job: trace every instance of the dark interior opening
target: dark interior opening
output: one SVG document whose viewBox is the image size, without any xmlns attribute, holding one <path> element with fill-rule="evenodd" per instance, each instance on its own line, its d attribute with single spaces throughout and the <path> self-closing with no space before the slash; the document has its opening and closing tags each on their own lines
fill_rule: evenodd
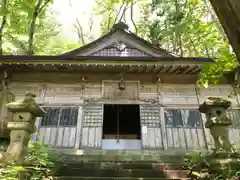
<svg viewBox="0 0 240 180">
<path fill-rule="evenodd" d="M 125 139 L 140 139 L 141 137 L 140 118 L 140 114 L 139 105 L 124 105 L 106 104 L 105 106 L 104 104 L 103 125 L 103 139 L 118 139 L 116 138 Z"/>
</svg>

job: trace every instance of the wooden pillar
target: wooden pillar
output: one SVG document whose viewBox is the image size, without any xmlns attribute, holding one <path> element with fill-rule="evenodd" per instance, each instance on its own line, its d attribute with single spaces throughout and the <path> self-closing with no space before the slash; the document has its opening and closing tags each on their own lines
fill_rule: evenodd
<svg viewBox="0 0 240 180">
<path fill-rule="evenodd" d="M 237 56 L 239 63 L 240 61 L 240 15 L 240 1 L 238 0 L 210 0 L 211 3 L 213 8 L 214 9 L 225 32 Z"/>
</svg>

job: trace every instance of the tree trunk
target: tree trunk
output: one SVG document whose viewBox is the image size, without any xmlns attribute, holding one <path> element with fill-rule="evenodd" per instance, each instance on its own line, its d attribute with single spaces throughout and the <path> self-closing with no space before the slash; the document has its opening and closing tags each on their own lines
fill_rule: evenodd
<svg viewBox="0 0 240 180">
<path fill-rule="evenodd" d="M 237 56 L 238 62 L 240 62 L 240 0 L 210 0 L 211 3 L 215 12 L 218 17 L 221 24 L 223 28 L 226 33 L 229 40 Z"/>
<path fill-rule="evenodd" d="M 36 26 L 36 22 L 39 15 L 47 6 L 50 2 L 50 0 L 46 0 L 45 2 L 42 0 L 38 0 L 36 6 L 34 7 L 34 11 L 32 15 L 32 18 L 29 24 L 28 45 L 28 55 L 34 55 L 34 38 Z"/>
<path fill-rule="evenodd" d="M 2 7 L 3 5 L 2 9 L 4 9 L 4 14 L 2 18 L 2 21 L 0 27 L 0 55 L 3 55 L 3 31 L 6 24 L 7 18 L 7 0 L 3 0 Z"/>
<path fill-rule="evenodd" d="M 34 54 L 34 50 L 32 49 L 34 49 L 33 44 L 34 36 L 35 32 L 36 22 L 39 12 L 39 9 L 41 5 L 42 1 L 43 0 L 38 0 L 38 1 L 34 9 L 34 11 L 32 15 L 32 18 L 29 24 L 29 33 L 28 37 L 29 35 L 28 40 L 28 55 L 32 55 Z"/>
</svg>

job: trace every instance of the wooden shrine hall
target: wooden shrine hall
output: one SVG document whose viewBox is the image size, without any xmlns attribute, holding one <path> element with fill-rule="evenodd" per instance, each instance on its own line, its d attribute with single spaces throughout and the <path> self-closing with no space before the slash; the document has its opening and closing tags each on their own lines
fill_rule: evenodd
<svg viewBox="0 0 240 180">
<path fill-rule="evenodd" d="M 113 26 L 111 31 L 98 39 L 86 45 L 72 51 L 55 56 L 0 56 L 0 65 L 1 79 L 4 83 L 1 89 L 1 117 L 3 125 L 10 116 L 6 111 L 5 105 L 7 101 L 23 98 L 26 91 L 31 91 L 37 94 L 37 102 L 47 110 L 47 114 L 42 118 L 38 118 L 36 126 L 37 126 L 39 136 L 34 135 L 33 140 L 39 139 L 43 144 L 62 149 L 131 149 L 140 150 L 144 149 L 177 150 L 205 149 L 210 147 L 213 142 L 208 129 L 204 129 L 205 116 L 198 111 L 199 105 L 210 96 L 226 98 L 233 91 L 230 80 L 225 77 L 219 85 L 211 85 L 207 88 L 199 88 L 195 85 L 202 67 L 207 63 L 214 63 L 214 59 L 199 57 L 179 57 L 161 48 L 146 41 L 129 31 L 127 25 L 121 22 Z M 232 106 L 228 113 L 233 120 L 230 132 L 234 142 L 239 144 L 240 140 L 239 101 L 239 96 L 231 97 Z"/>
</svg>

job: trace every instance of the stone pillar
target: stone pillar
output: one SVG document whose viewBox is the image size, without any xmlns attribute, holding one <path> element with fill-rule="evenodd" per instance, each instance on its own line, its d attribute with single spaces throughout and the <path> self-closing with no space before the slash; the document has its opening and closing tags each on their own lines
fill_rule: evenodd
<svg viewBox="0 0 240 180">
<path fill-rule="evenodd" d="M 10 144 L 7 150 L 7 153 L 10 159 L 15 161 L 15 162 L 20 164 L 24 162 L 26 155 L 27 157 L 28 144 L 31 138 L 31 134 L 35 132 L 36 130 L 35 124 L 36 118 L 37 117 L 41 117 L 43 116 L 45 112 L 38 106 L 35 100 L 36 95 L 32 93 L 28 92 L 27 92 L 24 99 L 9 103 L 6 106 L 9 111 L 13 113 L 13 121 L 9 122 L 8 123 L 8 128 L 11 132 L 10 133 Z"/>
</svg>

